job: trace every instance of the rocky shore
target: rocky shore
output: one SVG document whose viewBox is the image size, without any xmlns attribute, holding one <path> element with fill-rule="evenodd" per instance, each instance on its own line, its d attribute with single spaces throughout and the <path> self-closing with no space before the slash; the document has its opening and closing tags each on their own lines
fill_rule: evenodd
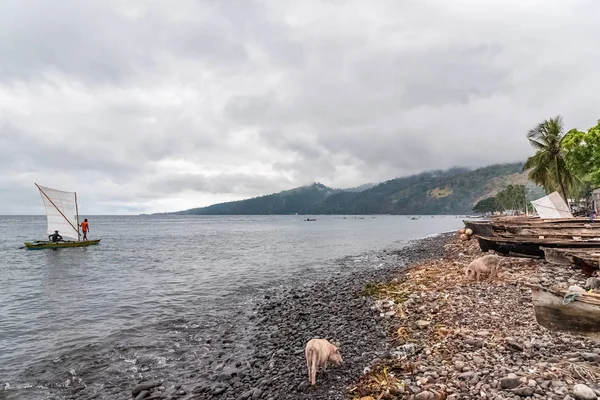
<svg viewBox="0 0 600 400">
<path fill-rule="evenodd" d="M 179 399 L 267 399 L 348 399 L 348 387 L 358 380 L 367 366 L 380 362 L 389 354 L 389 345 L 386 340 L 389 321 L 372 312 L 373 299 L 364 293 L 365 286 L 374 282 L 384 282 L 394 276 L 403 266 L 434 257 L 438 257 L 450 235 L 442 235 L 417 241 L 402 249 L 368 253 L 355 257 L 348 257 L 340 261 L 340 271 L 333 276 L 299 286 L 275 289 L 265 292 L 248 317 L 250 328 L 245 333 L 250 339 L 250 354 L 242 358 L 231 355 L 238 344 L 234 334 L 208 340 L 208 346 L 220 349 L 206 367 L 199 369 L 188 380 L 175 383 L 153 378 L 150 373 L 132 386 L 131 399 Z M 318 374 L 316 387 L 308 387 L 308 375 L 303 346 L 313 337 L 321 337 L 340 342 L 344 364 Z"/>
<path fill-rule="evenodd" d="M 389 328 L 389 339 L 392 346 L 386 360 L 374 366 L 351 391 L 354 396 L 363 400 L 404 398 L 417 400 L 448 399 L 596 399 L 600 392 L 600 388 L 597 384 L 600 378 L 600 349 L 596 340 L 547 330 L 537 324 L 531 300 L 531 292 L 527 284 L 566 287 L 574 285 L 586 288 L 586 279 L 580 271 L 535 260 L 512 258 L 503 258 L 498 278 L 477 282 L 466 278 L 463 268 L 472 260 L 482 255 L 476 241 L 462 242 L 453 239 L 445 246 L 443 258 L 424 262 L 413 266 L 385 284 L 371 286 L 371 291 L 378 300 L 374 304 L 372 312 L 382 317 L 389 316 L 393 321 Z"/>
</svg>

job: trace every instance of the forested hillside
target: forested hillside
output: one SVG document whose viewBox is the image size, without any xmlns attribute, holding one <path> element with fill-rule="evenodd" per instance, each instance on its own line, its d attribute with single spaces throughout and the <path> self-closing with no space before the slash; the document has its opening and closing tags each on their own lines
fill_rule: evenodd
<svg viewBox="0 0 600 400">
<path fill-rule="evenodd" d="M 362 191 L 351 191 L 339 189 L 333 189 L 318 183 L 278 193 L 245 200 L 220 204 L 178 212 L 177 214 L 196 215 L 256 214 L 438 214 L 457 214 L 470 213 L 474 205 L 481 199 L 492 196 L 509 184 L 527 184 L 530 198 L 535 198 L 545 194 L 539 188 L 527 181 L 526 174 L 522 172 L 522 164 L 514 163 L 489 166 L 474 170 L 456 168 L 445 171 L 433 171 L 407 177 L 393 179 L 379 184 Z"/>
</svg>

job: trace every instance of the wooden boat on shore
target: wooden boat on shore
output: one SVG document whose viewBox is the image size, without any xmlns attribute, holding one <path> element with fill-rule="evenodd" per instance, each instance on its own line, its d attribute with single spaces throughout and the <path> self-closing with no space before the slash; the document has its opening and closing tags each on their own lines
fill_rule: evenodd
<svg viewBox="0 0 600 400">
<path fill-rule="evenodd" d="M 546 220 L 528 217 L 514 218 L 509 219 L 503 218 L 481 221 L 463 221 L 465 228 L 470 228 L 475 235 L 481 236 L 494 237 L 506 235 L 519 235 L 524 236 L 528 235 L 545 236 L 565 236 L 600 237 L 600 221 L 591 221 L 587 218 L 577 218 Z"/>
<path fill-rule="evenodd" d="M 592 276 L 596 270 L 600 270 L 600 246 L 592 248 L 553 248 L 541 247 L 541 249 L 544 253 L 544 257 L 548 263 L 563 265 L 569 265 L 574 268 L 581 269 L 586 276 Z"/>
<path fill-rule="evenodd" d="M 57 231 L 60 236 L 73 240 L 62 240 L 56 241 L 42 240 L 25 242 L 25 247 L 32 250 L 43 249 L 52 249 L 78 247 L 83 247 L 100 244 L 101 239 L 87 240 L 81 240 L 77 196 L 76 192 L 67 192 L 46 187 L 35 184 L 39 191 L 43 201 L 45 208 L 47 220 L 47 234 L 51 235 Z"/>
<path fill-rule="evenodd" d="M 594 248 L 600 247 L 600 238 L 596 239 L 582 239 L 548 238 L 550 239 L 530 236 L 494 237 L 486 237 L 475 235 L 483 252 L 493 251 L 508 256 L 539 258 L 544 258 L 545 254 L 543 248 L 573 248 L 577 249 Z"/>
<path fill-rule="evenodd" d="M 526 285 L 532 289 L 532 299 L 535 312 L 535 316 L 538 323 L 545 328 L 557 331 L 562 331 L 580 334 L 600 334 L 600 294 L 586 293 L 572 293 L 565 289 L 550 289 L 528 284 Z"/>
</svg>

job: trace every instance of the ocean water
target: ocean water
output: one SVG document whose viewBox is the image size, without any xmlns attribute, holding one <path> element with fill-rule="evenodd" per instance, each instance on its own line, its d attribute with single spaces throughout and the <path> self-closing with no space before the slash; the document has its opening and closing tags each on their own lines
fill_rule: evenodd
<svg viewBox="0 0 600 400">
<path fill-rule="evenodd" d="M 0 216 L 0 232 L 4 232 L 4 239 L 0 244 L 0 385 L 11 389 L 59 387 L 65 380 L 88 371 L 86 381 L 105 380 L 128 372 L 127 364 L 131 355 L 154 357 L 158 366 L 170 353 L 181 348 L 183 341 L 175 327 L 194 320 L 194 337 L 206 335 L 229 318 L 234 311 L 242 310 L 260 290 L 306 273 L 326 276 L 339 258 L 371 250 L 402 246 L 411 240 L 455 229 L 461 226 L 461 219 L 454 216 L 422 216 L 415 220 L 402 216 L 316 216 L 316 222 L 304 222 L 305 216 L 108 216 L 90 217 L 90 238 L 102 238 L 100 245 L 84 248 L 32 251 L 21 248 L 25 240 L 46 238 L 44 216 Z M 17 398 L 26 398 L 23 391 Z"/>
</svg>

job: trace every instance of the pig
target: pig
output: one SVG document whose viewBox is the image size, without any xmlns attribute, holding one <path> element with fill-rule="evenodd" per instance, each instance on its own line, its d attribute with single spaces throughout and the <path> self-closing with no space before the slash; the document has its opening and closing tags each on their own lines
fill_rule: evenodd
<svg viewBox="0 0 600 400">
<path fill-rule="evenodd" d="M 493 254 L 495 255 L 486 255 L 476 259 L 469 264 L 465 270 L 466 277 L 475 278 L 479 281 L 482 274 L 489 274 L 490 281 L 494 276 L 496 276 L 500 261 L 500 256 Z"/>
<path fill-rule="evenodd" d="M 316 375 L 317 371 L 321 366 L 325 371 L 329 362 L 336 365 L 342 364 L 343 360 L 338 347 L 334 345 L 325 339 L 314 339 L 309 340 L 306 346 L 305 352 L 309 376 L 309 378 L 311 385 L 315 385 L 316 381 Z"/>
</svg>

